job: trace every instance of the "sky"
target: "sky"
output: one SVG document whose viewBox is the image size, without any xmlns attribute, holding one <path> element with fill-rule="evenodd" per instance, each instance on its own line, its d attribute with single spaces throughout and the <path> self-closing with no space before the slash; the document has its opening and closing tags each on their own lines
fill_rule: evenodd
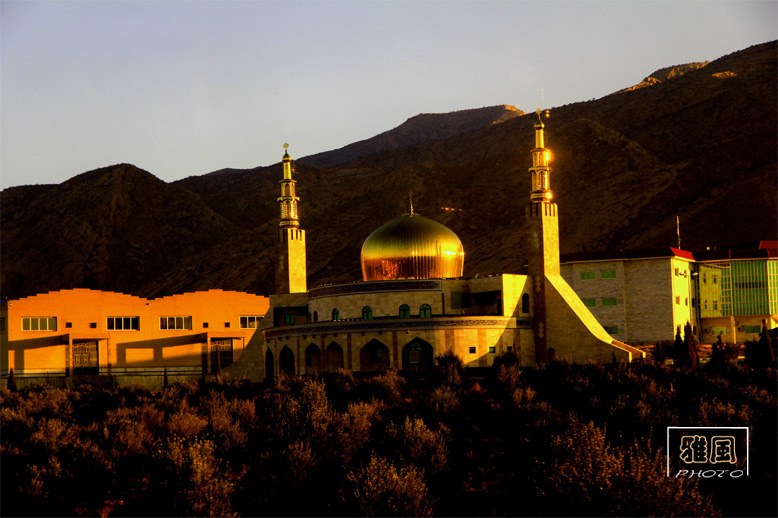
<svg viewBox="0 0 778 518">
<path fill-rule="evenodd" d="M 419 113 L 440 113 L 508 103 L 526 112 L 598 98 L 635 84 L 654 71 L 675 64 L 713 60 L 737 50 L 778 38 L 778 1 L 760 1 L 530 1 L 191 1 L 187 0 L 105 1 L 30 1 L 0 0 L 0 188 L 30 184 L 60 183 L 80 173 L 119 163 L 131 163 L 167 182 L 224 168 L 249 168 L 279 163 L 285 141 L 293 158 L 334 149 L 383 133 Z"/>
</svg>

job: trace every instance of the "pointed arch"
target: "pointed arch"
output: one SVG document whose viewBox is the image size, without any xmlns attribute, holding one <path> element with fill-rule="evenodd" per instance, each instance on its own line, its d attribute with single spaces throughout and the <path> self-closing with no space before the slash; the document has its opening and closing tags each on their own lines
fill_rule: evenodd
<svg viewBox="0 0 778 518">
<path fill-rule="evenodd" d="M 287 346 L 284 346 L 279 355 L 279 371 L 284 374 L 289 376 L 293 376 L 296 374 L 295 367 L 295 359 L 293 351 Z"/>
<path fill-rule="evenodd" d="M 275 374 L 274 356 L 269 346 L 266 351 L 265 358 L 265 378 L 270 379 L 274 378 Z"/>
<path fill-rule="evenodd" d="M 322 372 L 322 357 L 321 350 L 315 343 L 310 343 L 305 351 L 305 373 L 309 375 L 317 374 Z"/>
<path fill-rule="evenodd" d="M 326 348 L 325 352 L 326 354 L 326 364 L 327 372 L 335 372 L 337 369 L 344 368 L 344 356 L 343 349 L 337 342 L 331 342 Z"/>
<path fill-rule="evenodd" d="M 420 338 L 415 337 L 402 348 L 402 369 L 413 369 L 417 370 L 428 369 L 432 367 L 434 363 L 434 349 L 430 343 Z"/>
<path fill-rule="evenodd" d="M 364 346 L 360 350 L 359 356 L 360 362 L 360 371 L 384 371 L 388 369 L 390 364 L 389 349 L 386 345 L 376 339 L 372 339 Z"/>
</svg>

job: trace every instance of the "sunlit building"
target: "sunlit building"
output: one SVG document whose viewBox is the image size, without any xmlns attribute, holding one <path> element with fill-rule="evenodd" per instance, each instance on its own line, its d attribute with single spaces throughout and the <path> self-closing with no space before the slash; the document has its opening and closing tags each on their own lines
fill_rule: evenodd
<svg viewBox="0 0 778 518">
<path fill-rule="evenodd" d="M 73 289 L 45 293 L 3 303 L 0 309 L 0 370 L 5 379 L 12 368 L 19 383 L 64 381 L 76 376 L 113 375 L 120 384 L 137 383 L 159 387 L 166 372 L 170 381 L 197 378 L 207 374 L 215 374 L 228 367 L 240 357 L 254 335 L 268 309 L 268 297 L 237 292 L 213 290 L 149 299 L 118 293 L 81 289 Z"/>
</svg>

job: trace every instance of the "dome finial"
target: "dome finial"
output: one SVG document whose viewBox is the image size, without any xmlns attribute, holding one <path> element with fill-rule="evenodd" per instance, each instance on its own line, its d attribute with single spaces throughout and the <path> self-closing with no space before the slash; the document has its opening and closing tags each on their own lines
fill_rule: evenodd
<svg viewBox="0 0 778 518">
<path fill-rule="evenodd" d="M 414 215 L 412 197 L 412 190 L 409 190 L 409 215 L 412 216 Z"/>
</svg>

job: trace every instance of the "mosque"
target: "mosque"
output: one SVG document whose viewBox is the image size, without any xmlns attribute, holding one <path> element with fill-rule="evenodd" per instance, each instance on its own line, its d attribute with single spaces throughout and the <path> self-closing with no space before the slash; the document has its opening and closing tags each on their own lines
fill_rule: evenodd
<svg viewBox="0 0 778 518">
<path fill-rule="evenodd" d="M 612 338 L 560 274 L 558 211 L 550 186 L 550 151 L 545 147 L 544 124 L 539 109 L 530 172 L 533 184 L 526 210 L 529 249 L 528 275 L 504 274 L 480 278 L 463 278 L 465 252 L 459 238 L 447 227 L 415 212 L 411 203 L 408 212 L 382 225 L 365 239 L 361 251 L 362 282 L 307 288 L 305 231 L 300 224 L 291 156 L 284 150 L 277 249 L 276 293 L 270 295 L 270 307 L 243 355 L 227 372 L 259 379 L 279 374 L 308 374 L 332 372 L 340 368 L 364 372 L 396 369 L 423 369 L 432 366 L 435 356 L 451 351 L 462 359 L 467 367 L 490 366 L 497 355 L 513 350 L 523 366 L 533 366 L 553 358 L 567 358 L 574 362 L 631 361 L 645 356 L 642 351 Z"/>
</svg>

